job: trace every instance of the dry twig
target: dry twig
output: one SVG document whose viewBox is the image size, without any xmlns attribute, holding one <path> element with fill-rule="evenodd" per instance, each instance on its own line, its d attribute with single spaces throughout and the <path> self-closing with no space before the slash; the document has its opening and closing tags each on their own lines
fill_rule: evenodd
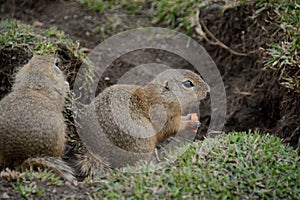
<svg viewBox="0 0 300 200">
<path fill-rule="evenodd" d="M 209 43 L 213 45 L 219 46 L 227 50 L 231 53 L 235 55 L 242 56 L 249 56 L 249 55 L 254 53 L 258 51 L 257 50 L 251 51 L 247 53 L 244 53 L 238 52 L 232 49 L 226 45 L 214 36 L 214 34 L 210 32 L 210 31 L 203 22 L 200 17 L 200 11 L 197 11 L 197 23 L 196 32 Z M 213 41 L 211 40 L 206 36 L 208 34 L 213 40 Z M 203 26 L 203 30 L 202 28 Z"/>
</svg>

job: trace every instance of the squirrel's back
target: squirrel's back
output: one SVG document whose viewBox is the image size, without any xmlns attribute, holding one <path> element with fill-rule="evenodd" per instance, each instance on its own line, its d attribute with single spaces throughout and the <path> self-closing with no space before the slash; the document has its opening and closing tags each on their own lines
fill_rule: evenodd
<svg viewBox="0 0 300 200">
<path fill-rule="evenodd" d="M 56 58 L 41 56 L 34 56 L 16 75 L 15 81 L 11 93 L 4 97 L 0 102 L 0 167 L 17 167 L 25 163 L 36 165 L 39 160 L 41 165 L 46 165 L 51 168 L 56 165 L 57 169 L 65 167 L 67 171 L 73 171 L 61 159 L 51 164 L 50 160 L 60 159 L 64 152 L 65 144 L 65 127 L 64 118 L 62 112 L 66 95 L 68 89 L 68 85 L 65 81 L 63 74 L 57 66 Z"/>
<path fill-rule="evenodd" d="M 81 134 L 83 141 L 87 144 L 90 151 L 104 160 L 113 167 L 123 167 L 129 164 L 133 164 L 140 160 L 150 161 L 157 143 L 163 141 L 167 138 L 174 135 L 179 131 L 190 125 L 191 121 L 189 118 L 184 118 L 188 121 L 183 121 L 182 114 L 183 107 L 191 103 L 196 103 L 203 99 L 209 91 L 208 85 L 196 74 L 188 70 L 168 70 L 158 75 L 158 77 L 151 82 L 143 86 L 131 85 L 114 85 L 106 89 L 95 98 L 85 111 L 81 119 Z"/>
</svg>

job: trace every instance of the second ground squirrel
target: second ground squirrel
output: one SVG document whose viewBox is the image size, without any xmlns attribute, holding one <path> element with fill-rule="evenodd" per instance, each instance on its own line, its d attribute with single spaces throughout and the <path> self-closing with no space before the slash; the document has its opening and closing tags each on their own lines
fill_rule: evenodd
<svg viewBox="0 0 300 200">
<path fill-rule="evenodd" d="M 41 56 L 34 56 L 16 75 L 15 82 L 12 89 L 12 92 L 2 99 L 0 103 L 0 168 L 10 167 L 17 167 L 40 166 L 50 168 L 61 175 L 66 179 L 70 181 L 74 181 L 73 171 L 61 158 L 64 152 L 65 144 L 65 127 L 64 118 L 62 113 L 65 97 L 68 89 L 68 85 L 61 71 L 57 66 L 56 58 Z"/>
<path fill-rule="evenodd" d="M 205 98 L 210 89 L 208 85 L 195 73 L 191 71 L 180 69 L 181 70 L 170 69 L 161 73 L 151 82 L 143 86 L 118 84 L 107 88 L 94 99 L 90 105 L 89 104 L 80 120 L 81 126 L 81 137 L 83 141 L 89 145 L 87 155 L 83 155 L 79 156 L 78 165 L 83 174 L 92 175 L 99 174 L 93 168 L 97 170 L 102 167 L 96 166 L 105 163 L 114 168 L 124 167 L 128 164 L 133 164 L 140 160 L 150 161 L 157 144 L 180 131 L 188 128 L 194 124 L 189 116 L 182 116 L 184 107 L 191 104 L 197 104 L 201 99 Z"/>
</svg>

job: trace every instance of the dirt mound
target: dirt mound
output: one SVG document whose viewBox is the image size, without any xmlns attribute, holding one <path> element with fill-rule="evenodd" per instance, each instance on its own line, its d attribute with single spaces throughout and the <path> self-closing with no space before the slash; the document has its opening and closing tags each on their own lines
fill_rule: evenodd
<svg viewBox="0 0 300 200">
<path fill-rule="evenodd" d="M 267 44 L 274 42 L 278 42 L 283 38 L 283 34 L 275 27 L 274 19 L 279 16 L 270 8 L 256 16 L 252 16 L 258 8 L 253 4 L 226 10 L 223 14 L 215 15 L 218 11 L 212 12 L 209 7 L 202 14 L 201 19 L 205 25 L 215 37 L 236 52 L 247 54 L 247 56 L 242 56 L 233 54 L 221 47 L 213 45 L 205 40 L 203 44 L 214 60 L 222 73 L 227 95 L 228 117 L 225 127 L 225 131 L 237 130 L 258 129 L 265 133 L 268 132 L 283 138 L 295 147 L 298 142 L 300 134 L 300 120 L 299 105 L 300 95 L 279 85 L 278 80 L 278 74 L 270 69 L 265 69 L 264 62 L 266 58 L 263 50 L 267 48 Z"/>
</svg>

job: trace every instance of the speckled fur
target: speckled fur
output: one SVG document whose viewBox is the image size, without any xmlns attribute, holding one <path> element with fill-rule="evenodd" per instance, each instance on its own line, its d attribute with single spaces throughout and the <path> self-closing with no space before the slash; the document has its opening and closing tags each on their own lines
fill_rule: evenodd
<svg viewBox="0 0 300 200">
<path fill-rule="evenodd" d="M 59 168 L 66 168 L 66 172 L 70 172 L 71 176 L 67 176 L 69 180 L 73 179 L 72 170 L 61 160 L 54 162 L 49 166 L 49 161 L 58 159 L 63 155 L 65 142 L 65 126 L 62 111 L 68 86 L 61 71 L 55 65 L 55 58 L 40 56 L 34 56 L 16 75 L 15 82 L 13 86 L 12 92 L 2 99 L 0 103 L 0 167 L 19 167 L 27 158 L 27 165 L 30 165 L 30 158 L 35 166 L 38 163 L 44 164 L 51 168 L 55 168 L 52 166 L 61 165 L 56 167 Z M 46 157 L 54 157 L 49 159 Z"/>
<path fill-rule="evenodd" d="M 171 69 L 161 73 L 150 83 L 143 86 L 129 85 L 114 85 L 106 89 L 96 97 L 92 103 L 86 109 L 81 119 L 82 131 L 82 138 L 94 138 L 93 144 L 89 146 L 89 150 L 99 156 L 103 156 L 111 167 L 123 167 L 127 164 L 142 160 L 150 160 L 157 144 L 174 135 L 179 131 L 185 128 L 182 124 L 181 116 L 183 107 L 196 102 L 206 97 L 209 87 L 198 75 L 188 70 L 177 70 Z M 196 86 L 192 89 L 187 89 L 182 86 L 182 81 L 189 80 Z M 138 137 L 134 136 L 136 125 L 140 125 L 142 134 L 147 134 L 146 137 Z M 91 167 L 89 159 L 79 161 L 81 165 L 87 165 L 89 170 Z M 156 106 L 161 106 L 152 112 L 150 109 Z M 158 124 L 164 120 L 165 124 Z M 133 123 L 130 123 L 130 118 Z"/>
</svg>

